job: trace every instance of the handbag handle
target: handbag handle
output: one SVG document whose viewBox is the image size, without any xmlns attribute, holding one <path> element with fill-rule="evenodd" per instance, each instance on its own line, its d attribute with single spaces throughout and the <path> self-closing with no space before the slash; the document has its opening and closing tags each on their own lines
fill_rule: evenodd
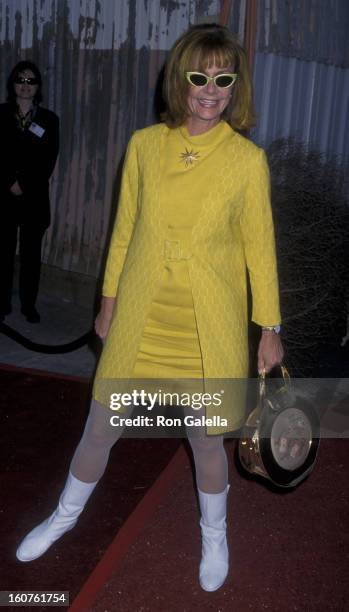
<svg viewBox="0 0 349 612">
<path fill-rule="evenodd" d="M 264 369 L 260 374 L 259 377 L 259 390 L 260 398 L 264 396 L 266 392 L 266 373 Z M 291 382 L 291 378 L 289 373 L 286 367 L 282 364 L 281 364 L 277 367 L 280 367 L 284 383 L 284 388 L 286 388 Z"/>
</svg>

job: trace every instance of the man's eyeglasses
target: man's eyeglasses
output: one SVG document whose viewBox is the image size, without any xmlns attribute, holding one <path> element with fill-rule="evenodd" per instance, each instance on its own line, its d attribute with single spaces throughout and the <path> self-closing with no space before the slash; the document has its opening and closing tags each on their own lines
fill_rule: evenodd
<svg viewBox="0 0 349 612">
<path fill-rule="evenodd" d="M 210 77 L 203 73 L 190 71 L 185 73 L 188 81 L 192 86 L 197 87 L 202 87 L 206 86 L 209 82 L 213 81 L 216 86 L 220 88 L 226 88 L 230 87 L 234 84 L 237 79 L 238 75 L 237 73 L 225 73 L 219 74 L 213 77 Z"/>
<path fill-rule="evenodd" d="M 29 85 L 38 85 L 38 79 L 29 77 L 30 78 L 24 77 L 17 77 L 14 81 L 14 83 L 19 85 L 27 83 Z"/>
</svg>

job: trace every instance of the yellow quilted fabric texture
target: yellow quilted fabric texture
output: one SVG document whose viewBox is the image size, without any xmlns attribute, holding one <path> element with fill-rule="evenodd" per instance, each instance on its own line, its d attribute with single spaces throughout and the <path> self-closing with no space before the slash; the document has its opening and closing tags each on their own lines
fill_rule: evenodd
<svg viewBox="0 0 349 612">
<path fill-rule="evenodd" d="M 212 164 L 215 164 L 218 149 L 231 134 L 229 126 L 223 121 L 206 133 L 190 138 L 185 128 L 178 130 L 168 130 L 162 154 L 164 160 L 160 185 L 160 199 L 166 222 L 166 249 L 163 255 L 168 257 L 164 262 L 163 271 L 158 292 L 153 301 L 143 334 L 133 376 L 142 380 L 148 377 L 166 379 L 203 378 L 202 360 L 192 295 L 191 284 L 188 267 L 188 259 L 190 255 L 191 235 L 200 213 L 201 205 L 210 186 Z M 185 158 L 186 151 L 194 151 L 194 159 Z"/>
<path fill-rule="evenodd" d="M 225 124 L 226 137 L 213 156 L 210 163 L 195 162 L 195 180 L 202 180 L 208 187 L 202 198 L 197 219 L 185 248 L 185 256 L 188 265 L 205 379 L 245 378 L 248 374 L 246 264 L 250 275 L 253 303 L 252 318 L 258 325 L 273 325 L 280 322 L 277 271 L 272 217 L 270 203 L 270 184 L 265 152 Z M 161 179 L 169 128 L 162 123 L 136 132 L 130 140 L 125 160 L 118 210 L 109 250 L 103 286 L 103 296 L 117 297 L 110 329 L 96 374 L 93 395 L 100 403 L 109 403 L 103 395 L 103 379 L 127 379 L 132 376 L 146 320 L 161 282 L 166 256 L 167 220 L 163 204 Z M 198 143 L 193 136 L 193 150 Z M 190 144 L 190 137 L 186 131 L 185 136 Z"/>
</svg>

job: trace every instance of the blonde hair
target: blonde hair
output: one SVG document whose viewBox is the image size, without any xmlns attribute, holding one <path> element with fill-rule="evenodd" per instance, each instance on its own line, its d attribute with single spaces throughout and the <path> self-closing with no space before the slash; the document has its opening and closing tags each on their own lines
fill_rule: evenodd
<svg viewBox="0 0 349 612">
<path fill-rule="evenodd" d="M 232 95 L 229 103 L 222 115 L 233 128 L 241 131 L 248 129 L 255 124 L 255 115 L 252 97 L 252 84 L 249 73 L 246 52 L 228 28 L 217 24 L 203 24 L 190 27 L 176 42 L 171 51 L 166 64 L 163 88 L 163 94 L 166 104 L 166 110 L 161 117 L 170 128 L 178 127 L 184 123 L 189 115 L 187 104 L 187 98 L 190 85 L 186 79 L 185 72 L 196 70 L 203 71 L 214 64 L 218 67 L 233 66 L 233 71 L 238 73 L 238 79 L 232 87 Z"/>
</svg>

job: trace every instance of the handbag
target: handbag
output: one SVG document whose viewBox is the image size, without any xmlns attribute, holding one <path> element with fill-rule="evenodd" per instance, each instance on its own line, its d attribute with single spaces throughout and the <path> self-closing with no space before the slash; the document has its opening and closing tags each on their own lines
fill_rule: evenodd
<svg viewBox="0 0 349 612">
<path fill-rule="evenodd" d="M 259 377 L 259 396 L 256 408 L 251 412 L 243 428 L 238 448 L 240 462 L 245 469 L 252 474 L 261 476 L 271 481 L 279 487 L 292 487 L 298 484 L 308 476 L 314 467 L 320 440 L 320 420 L 312 404 L 294 390 L 288 371 L 284 366 L 280 366 L 283 379 L 278 379 L 278 385 L 275 389 L 275 380 L 272 378 L 272 385 L 268 384 L 265 373 Z"/>
</svg>

